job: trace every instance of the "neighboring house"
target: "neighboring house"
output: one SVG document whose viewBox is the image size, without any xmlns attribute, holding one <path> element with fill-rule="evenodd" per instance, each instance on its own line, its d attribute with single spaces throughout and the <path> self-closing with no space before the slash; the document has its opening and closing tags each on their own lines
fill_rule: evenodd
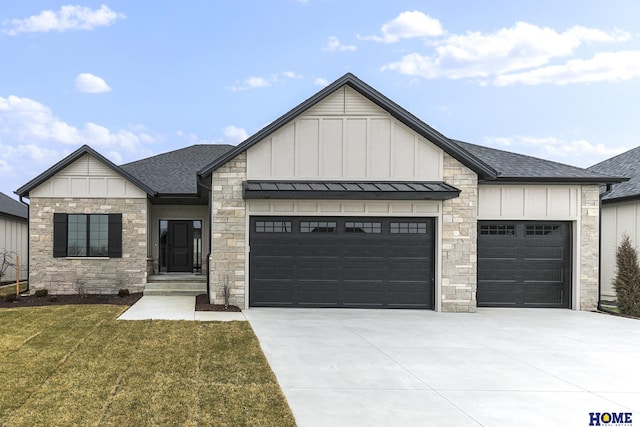
<svg viewBox="0 0 640 427">
<path fill-rule="evenodd" d="M 26 280 L 26 276 L 28 259 L 28 210 L 26 205 L 17 201 L 1 192 L 0 195 L 0 252 L 11 252 L 11 262 L 15 264 L 17 256 L 20 264 L 20 278 Z M 16 271 L 15 267 L 10 267 L 5 271 L 5 275 L 0 278 L 0 282 L 15 281 L 16 277 Z"/>
<path fill-rule="evenodd" d="M 74 279 L 99 286 L 124 274 L 131 290 L 144 289 L 148 273 L 207 273 L 211 301 L 222 303 L 225 286 L 229 288 L 232 303 L 244 308 L 256 306 L 303 307 L 425 308 L 445 311 L 474 312 L 477 306 L 595 308 L 598 300 L 599 185 L 620 182 L 619 178 L 548 161 L 452 140 L 441 134 L 351 74 L 345 75 L 235 147 L 210 145 L 190 147 L 118 167 L 86 145 L 16 191 L 31 200 L 31 284 L 34 289 L 46 287 L 53 292 L 72 292 Z M 201 235 L 202 252 L 194 256 L 195 240 Z"/>
<path fill-rule="evenodd" d="M 631 150 L 587 168 L 595 172 L 626 177 L 630 180 L 609 187 L 602 195 L 601 218 L 601 299 L 611 301 L 616 300 L 616 292 L 612 283 L 616 273 L 616 262 L 615 253 L 624 233 L 629 235 L 634 246 L 638 248 L 640 240 L 640 147 Z"/>
</svg>

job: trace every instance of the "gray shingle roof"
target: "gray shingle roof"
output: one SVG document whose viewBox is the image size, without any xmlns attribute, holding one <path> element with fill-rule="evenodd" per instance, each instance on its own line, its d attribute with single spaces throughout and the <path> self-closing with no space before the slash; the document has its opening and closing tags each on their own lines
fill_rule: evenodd
<svg viewBox="0 0 640 427">
<path fill-rule="evenodd" d="M 0 215 L 9 215 L 15 217 L 27 219 L 28 217 L 28 211 L 27 206 L 19 202 L 5 194 L 0 192 Z"/>
<path fill-rule="evenodd" d="M 456 144 L 496 170 L 499 175 L 496 181 L 544 182 L 586 182 L 599 183 L 620 182 L 619 178 L 602 173 L 560 163 L 529 156 L 455 140 L 451 140 Z"/>
<path fill-rule="evenodd" d="M 602 197 L 602 201 L 612 201 L 622 199 L 640 198 L 640 147 L 638 147 L 587 168 L 595 172 L 613 174 L 630 178 L 629 181 L 616 184 L 612 187 L 612 191 Z"/>
<path fill-rule="evenodd" d="M 197 194 L 197 172 L 234 147 L 230 145 L 218 144 L 198 144 L 125 164 L 119 166 L 124 170 L 160 194 Z"/>
</svg>

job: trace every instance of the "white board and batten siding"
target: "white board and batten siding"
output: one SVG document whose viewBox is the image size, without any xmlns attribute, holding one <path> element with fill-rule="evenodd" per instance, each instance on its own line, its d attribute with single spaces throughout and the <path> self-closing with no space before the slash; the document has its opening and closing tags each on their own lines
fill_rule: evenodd
<svg viewBox="0 0 640 427">
<path fill-rule="evenodd" d="M 30 192 L 30 197 L 62 198 L 67 197 L 90 198 L 146 198 L 146 193 L 138 187 L 89 154 L 86 154 L 57 173 L 48 180 Z"/>
<path fill-rule="evenodd" d="M 347 180 L 372 181 L 442 181 L 443 151 L 395 119 L 382 109 L 346 85 L 288 124 L 249 149 L 247 155 L 247 179 L 258 180 L 309 180 L 334 181 Z"/>
<path fill-rule="evenodd" d="M 538 185 L 479 185 L 478 220 L 540 220 L 575 221 L 579 219 L 580 211 L 580 186 L 558 185 L 554 186 Z"/>
<path fill-rule="evenodd" d="M 617 297 L 612 283 L 615 277 L 616 271 L 616 259 L 615 255 L 616 249 L 620 243 L 624 234 L 628 234 L 634 247 L 640 250 L 640 201 L 630 201 L 626 202 L 603 205 L 601 212 L 601 295 L 604 300 L 613 300 Z"/>
<path fill-rule="evenodd" d="M 27 255 L 28 239 L 28 227 L 26 219 L 21 220 L 11 217 L 0 215 L 0 251 L 7 251 L 19 256 L 20 265 L 20 275 L 22 279 L 26 278 L 26 265 L 28 261 Z M 15 280 L 16 276 L 15 268 L 10 267 L 0 281 Z M 15 255 L 12 260 L 15 262 Z"/>
</svg>

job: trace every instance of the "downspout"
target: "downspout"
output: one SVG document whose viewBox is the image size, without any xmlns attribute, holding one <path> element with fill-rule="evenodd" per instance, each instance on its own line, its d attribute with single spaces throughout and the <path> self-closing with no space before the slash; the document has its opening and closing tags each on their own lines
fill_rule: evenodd
<svg viewBox="0 0 640 427">
<path fill-rule="evenodd" d="M 600 195 L 599 200 L 599 243 L 599 250 L 598 254 L 599 266 L 598 289 L 598 293 L 597 310 L 601 311 L 601 299 L 602 277 L 602 221 L 602 199 L 612 191 L 612 184 L 606 184 L 606 188 L 605 192 Z"/>
<path fill-rule="evenodd" d="M 30 291 L 30 276 L 29 272 L 30 266 L 30 213 L 30 205 L 25 202 L 22 195 L 19 196 L 19 201 L 24 204 L 27 208 L 27 258 L 26 262 L 27 266 L 26 272 L 27 286 L 26 291 Z"/>
<path fill-rule="evenodd" d="M 209 227 L 208 228 L 208 247 L 209 251 L 206 257 L 207 277 L 207 300 L 210 304 L 211 301 L 210 296 L 210 259 L 212 248 L 212 189 L 211 185 L 205 185 L 199 175 L 198 180 L 199 185 L 208 191 L 208 217 L 207 219 Z"/>
</svg>

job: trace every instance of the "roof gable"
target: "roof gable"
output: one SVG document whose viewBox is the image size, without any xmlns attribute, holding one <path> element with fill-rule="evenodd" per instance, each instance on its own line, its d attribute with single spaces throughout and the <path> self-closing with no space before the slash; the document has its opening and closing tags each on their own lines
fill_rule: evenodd
<svg viewBox="0 0 640 427">
<path fill-rule="evenodd" d="M 198 175 L 207 176 L 230 160 L 275 132 L 302 114 L 313 112 L 314 107 L 323 108 L 329 105 L 336 106 L 336 99 L 340 99 L 339 90 L 346 87 L 345 91 L 350 90 L 354 91 L 438 147 L 478 174 L 481 178 L 488 179 L 496 178 L 497 174 L 495 170 L 480 160 L 474 157 L 444 136 L 380 93 L 349 72 L 342 77 L 291 110 L 201 170 Z M 326 103 L 320 104 L 326 99 Z"/>
<path fill-rule="evenodd" d="M 124 170 L 119 167 L 87 145 L 84 145 L 42 173 L 18 189 L 15 193 L 22 197 L 29 197 L 29 192 L 47 181 L 55 175 L 76 162 L 86 155 L 91 156 L 102 164 L 108 169 L 121 176 L 135 185 L 150 196 L 154 195 L 154 191 L 148 186 Z"/>
</svg>

